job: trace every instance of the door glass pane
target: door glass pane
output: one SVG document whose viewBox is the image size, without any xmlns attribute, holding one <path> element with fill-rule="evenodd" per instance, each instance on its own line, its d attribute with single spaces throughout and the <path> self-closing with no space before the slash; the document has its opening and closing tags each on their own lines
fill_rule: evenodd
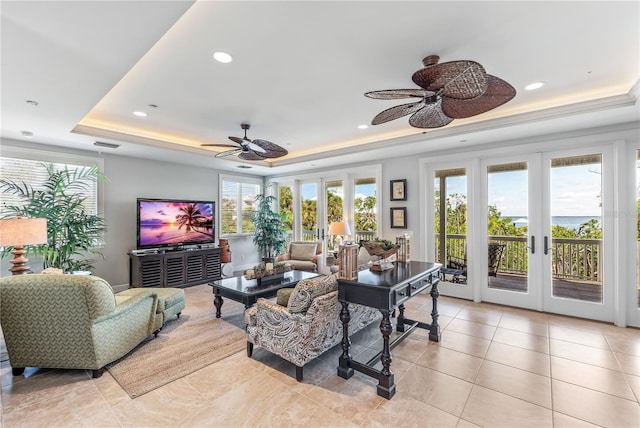
<svg viewBox="0 0 640 428">
<path fill-rule="evenodd" d="M 355 243 L 364 240 L 371 240 L 377 236 L 377 220 L 376 209 L 377 205 L 376 186 L 376 178 L 364 178 L 362 179 L 356 179 L 354 184 L 355 232 Z"/>
<path fill-rule="evenodd" d="M 528 167 L 527 162 L 513 162 L 503 164 L 489 165 L 487 169 L 488 195 L 488 246 L 487 250 L 488 284 L 490 288 L 500 289 L 517 292 L 528 292 L 528 262 L 529 252 L 527 247 L 528 239 Z"/>
<path fill-rule="evenodd" d="M 467 271 L 467 242 L 466 238 L 467 228 L 467 183 L 466 170 L 462 168 L 435 171 L 434 183 L 435 189 L 435 220 L 434 229 L 436 238 L 435 242 L 436 248 L 436 260 L 445 266 L 444 277 L 447 282 L 466 283 Z M 451 269 L 450 273 L 445 269 Z"/>
<path fill-rule="evenodd" d="M 552 240 L 551 244 L 552 288 L 552 295 L 556 297 L 593 302 L 602 302 L 602 230 L 601 226 L 602 210 L 602 154 L 593 154 L 551 159 L 551 210 Z"/>
<path fill-rule="evenodd" d="M 317 205 L 318 193 L 318 187 L 316 183 L 305 183 L 301 185 L 301 206 L 302 228 L 302 240 L 309 241 L 313 241 L 318 239 Z"/>
<path fill-rule="evenodd" d="M 343 213 L 343 200 L 344 192 L 343 183 L 340 179 L 333 181 L 327 181 L 325 184 L 326 206 L 326 219 L 324 229 L 328 235 L 329 227 L 333 222 L 339 222 L 344 220 Z M 337 250 L 337 246 L 341 241 L 342 237 L 338 240 L 332 235 L 328 241 L 327 239 L 327 245 L 329 250 Z"/>
<path fill-rule="evenodd" d="M 279 190 L 279 212 L 281 217 L 281 221 L 285 230 L 287 231 L 287 244 L 292 240 L 293 232 L 293 194 L 291 186 L 283 185 L 279 185 L 278 192 Z"/>
</svg>

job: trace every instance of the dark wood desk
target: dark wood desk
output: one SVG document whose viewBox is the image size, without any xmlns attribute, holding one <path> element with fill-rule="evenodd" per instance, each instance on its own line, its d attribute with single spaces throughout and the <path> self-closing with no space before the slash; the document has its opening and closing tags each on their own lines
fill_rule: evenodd
<svg viewBox="0 0 640 428">
<path fill-rule="evenodd" d="M 223 296 L 244 304 L 246 309 L 256 303 L 258 298 L 263 297 L 267 298 L 275 296 L 279 289 L 287 287 L 294 287 L 300 280 L 312 278 L 319 276 L 317 273 L 293 270 L 285 273 L 284 277 L 279 281 L 263 285 L 259 285 L 256 279 L 249 280 L 242 276 L 223 279 L 208 283 L 213 287 L 214 299 L 214 305 L 216 308 L 216 318 L 221 318 L 221 308 L 223 304 Z"/>
<path fill-rule="evenodd" d="M 437 300 L 439 296 L 438 288 L 440 263 L 412 261 L 407 263 L 394 262 L 395 268 L 382 272 L 360 271 L 356 280 L 339 279 L 339 292 L 338 297 L 342 307 L 340 318 L 343 324 L 342 354 L 339 359 L 338 375 L 346 379 L 354 375 L 354 369 L 378 380 L 377 394 L 389 400 L 395 393 L 394 374 L 389 370 L 392 361 L 391 350 L 416 328 L 429 329 L 429 340 L 439 341 L 441 333 L 438 321 Z M 379 309 L 383 317 L 380 324 L 380 329 L 383 336 L 383 350 L 366 364 L 354 361 L 349 354 L 350 341 L 348 334 L 348 324 L 350 320 L 349 303 L 359 304 Z M 404 302 L 430 287 L 433 304 L 431 325 L 406 318 Z M 397 307 L 398 311 L 396 330 L 402 333 L 390 343 L 390 336 L 393 330 L 390 318 Z M 382 371 L 372 368 L 378 361 L 382 362 Z"/>
</svg>

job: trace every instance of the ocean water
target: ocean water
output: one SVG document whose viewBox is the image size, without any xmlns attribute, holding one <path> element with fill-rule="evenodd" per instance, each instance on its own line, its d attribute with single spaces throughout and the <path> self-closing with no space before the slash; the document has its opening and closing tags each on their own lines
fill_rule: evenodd
<svg viewBox="0 0 640 428">
<path fill-rule="evenodd" d="M 601 225 L 601 216 L 552 216 L 552 225 L 556 225 L 571 229 L 577 229 L 583 224 L 587 222 L 592 219 L 596 219 Z M 511 216 L 512 221 L 517 223 L 517 225 L 525 225 L 528 224 L 522 220 L 527 220 L 527 216 Z M 505 218 L 504 216 L 501 218 Z"/>
</svg>

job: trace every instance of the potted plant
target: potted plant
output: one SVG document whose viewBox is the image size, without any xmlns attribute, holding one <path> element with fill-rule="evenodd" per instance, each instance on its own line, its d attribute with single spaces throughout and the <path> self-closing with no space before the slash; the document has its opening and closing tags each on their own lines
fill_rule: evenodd
<svg viewBox="0 0 640 428">
<path fill-rule="evenodd" d="M 256 195 L 257 208 L 253 217 L 255 229 L 253 237 L 253 241 L 263 257 L 263 261 L 275 264 L 278 255 L 285 249 L 286 243 L 287 233 L 282 223 L 280 214 L 271 209 L 277 200 L 274 196 L 263 194 Z"/>
<path fill-rule="evenodd" d="M 58 268 L 64 271 L 93 270 L 92 260 L 81 259 L 88 254 L 103 256 L 96 247 L 106 229 L 104 219 L 96 215 L 88 213 L 85 204 L 88 198 L 85 194 L 90 188 L 90 184 L 104 177 L 97 167 L 85 167 L 73 169 L 58 169 L 52 164 L 43 164 L 47 171 L 47 179 L 37 190 L 27 183 L 8 180 L 0 180 L 0 192 L 17 195 L 25 204 L 19 205 L 5 205 L 1 207 L 3 217 L 22 215 L 29 218 L 47 218 L 47 244 L 33 247 L 34 254 L 43 260 L 44 268 Z M 11 249 L 5 249 L 4 257 Z"/>
</svg>

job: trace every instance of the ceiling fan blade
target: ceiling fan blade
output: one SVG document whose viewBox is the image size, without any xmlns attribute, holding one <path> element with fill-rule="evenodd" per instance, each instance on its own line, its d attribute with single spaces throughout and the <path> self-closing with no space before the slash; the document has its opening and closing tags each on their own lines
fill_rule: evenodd
<svg viewBox="0 0 640 428">
<path fill-rule="evenodd" d="M 462 100 L 442 97 L 442 111 L 448 116 L 457 119 L 470 117 L 484 113 L 506 103 L 516 95 L 516 90 L 507 82 L 497 77 L 491 75 L 487 75 L 488 81 L 488 86 L 486 92 L 481 96 L 471 99 Z"/>
<path fill-rule="evenodd" d="M 252 144 L 258 146 L 264 153 L 259 151 L 256 153 L 265 158 L 275 158 L 284 156 L 288 154 L 288 151 L 284 148 L 276 144 L 266 140 L 257 139 L 252 141 Z"/>
<path fill-rule="evenodd" d="M 428 90 L 439 92 L 440 95 L 452 98 L 461 99 L 475 98 L 483 94 L 487 88 L 487 75 L 483 66 L 475 61 L 463 60 L 430 65 L 414 73 L 412 79 L 417 85 Z"/>
<path fill-rule="evenodd" d="M 227 156 L 236 154 L 242 151 L 242 149 L 238 148 L 237 149 L 220 152 L 215 155 L 216 158 L 219 158 Z"/>
<path fill-rule="evenodd" d="M 390 108 L 383 111 L 374 117 L 372 121 L 372 125 L 376 125 L 384 123 L 407 115 L 416 112 L 421 108 L 425 106 L 424 100 L 413 103 L 409 103 L 396 106 Z"/>
<path fill-rule="evenodd" d="M 264 160 L 265 158 L 259 154 L 255 152 L 251 151 L 242 151 L 238 156 L 240 159 L 254 161 Z"/>
<path fill-rule="evenodd" d="M 253 140 L 252 142 L 248 143 L 247 147 L 251 150 L 263 156 L 266 152 L 267 151 L 255 142 L 258 141 L 262 141 L 260 140 Z"/>
<path fill-rule="evenodd" d="M 225 147 L 238 148 L 238 147 L 234 145 L 224 144 L 208 143 L 204 143 L 199 146 L 204 147 Z"/>
<path fill-rule="evenodd" d="M 363 94 L 367 97 L 375 99 L 400 99 L 414 97 L 423 98 L 429 96 L 434 95 L 434 93 L 430 91 L 423 89 L 394 89 L 388 90 L 373 91 Z"/>
<path fill-rule="evenodd" d="M 437 102 L 425 105 L 424 107 L 413 114 L 409 120 L 409 124 L 414 127 L 421 128 L 437 128 L 445 126 L 450 123 L 453 119 L 444 114 L 441 107 L 441 100 L 438 100 Z"/>
<path fill-rule="evenodd" d="M 233 141 L 237 143 L 238 144 L 242 145 L 246 143 L 246 139 L 245 141 L 244 139 L 239 137 L 229 136 L 228 138 Z"/>
</svg>

